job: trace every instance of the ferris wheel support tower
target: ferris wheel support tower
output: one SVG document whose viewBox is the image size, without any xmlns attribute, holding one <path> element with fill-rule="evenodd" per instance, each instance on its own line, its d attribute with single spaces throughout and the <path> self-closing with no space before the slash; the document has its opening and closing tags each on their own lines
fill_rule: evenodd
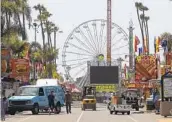
<svg viewBox="0 0 172 122">
<path fill-rule="evenodd" d="M 112 26 L 111 13 L 111 0 L 107 0 L 107 61 L 110 66 L 111 64 L 111 31 L 112 27 L 110 26 Z"/>
</svg>

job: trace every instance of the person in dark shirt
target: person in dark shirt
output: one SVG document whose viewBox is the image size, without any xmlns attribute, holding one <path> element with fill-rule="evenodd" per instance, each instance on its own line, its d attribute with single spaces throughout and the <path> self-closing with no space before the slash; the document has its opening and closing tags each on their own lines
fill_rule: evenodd
<svg viewBox="0 0 172 122">
<path fill-rule="evenodd" d="M 69 91 L 70 90 L 67 90 L 65 95 L 66 109 L 67 114 L 70 113 L 71 113 L 71 107 L 72 97 Z"/>
<path fill-rule="evenodd" d="M 51 93 L 48 95 L 49 107 L 52 111 L 55 107 L 54 102 L 55 97 L 54 94 L 54 93 L 52 90 Z"/>
</svg>

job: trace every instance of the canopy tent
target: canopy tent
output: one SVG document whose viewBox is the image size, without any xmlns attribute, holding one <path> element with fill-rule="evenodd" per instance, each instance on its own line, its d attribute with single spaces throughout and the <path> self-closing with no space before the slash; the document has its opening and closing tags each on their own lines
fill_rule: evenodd
<svg viewBox="0 0 172 122">
<path fill-rule="evenodd" d="M 76 93 L 80 93 L 81 91 L 79 89 L 75 88 L 71 90 L 73 91 L 72 92 Z"/>
</svg>

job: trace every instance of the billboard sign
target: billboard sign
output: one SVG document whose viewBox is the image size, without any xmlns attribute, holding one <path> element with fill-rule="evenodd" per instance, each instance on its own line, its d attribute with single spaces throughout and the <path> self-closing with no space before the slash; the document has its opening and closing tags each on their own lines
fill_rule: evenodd
<svg viewBox="0 0 172 122">
<path fill-rule="evenodd" d="M 152 55 L 141 55 L 136 57 L 135 66 L 136 64 L 135 68 L 136 72 L 135 70 L 135 80 L 136 82 L 147 81 L 151 79 L 157 79 L 157 60 L 156 56 Z"/>
<path fill-rule="evenodd" d="M 28 59 L 11 59 L 10 63 L 11 65 L 12 72 L 11 77 L 16 79 L 19 80 L 27 82 L 29 79 L 30 74 L 29 76 L 30 72 L 30 63 Z"/>
<path fill-rule="evenodd" d="M 119 82 L 119 73 L 118 66 L 91 66 L 90 69 L 90 83 L 93 84 L 118 84 Z"/>
</svg>

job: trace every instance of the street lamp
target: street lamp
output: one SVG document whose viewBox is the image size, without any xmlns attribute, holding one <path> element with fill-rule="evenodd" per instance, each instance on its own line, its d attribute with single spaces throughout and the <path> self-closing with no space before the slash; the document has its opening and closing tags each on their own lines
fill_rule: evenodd
<svg viewBox="0 0 172 122">
<path fill-rule="evenodd" d="M 29 24 L 29 28 L 32 27 L 34 29 L 35 33 L 35 43 L 37 39 L 36 36 L 37 38 L 38 29 L 40 25 L 38 25 L 35 21 L 33 24 Z M 33 60 L 34 70 L 34 80 L 36 80 L 36 71 L 35 60 Z M 36 52 L 36 48 L 35 46 L 35 50 Z"/>
<path fill-rule="evenodd" d="M 61 30 L 59 30 L 59 28 L 55 26 L 54 29 L 54 48 L 56 51 L 56 37 L 57 31 L 59 33 L 63 33 L 63 31 Z M 56 58 L 55 60 L 55 66 L 56 64 Z"/>
<path fill-rule="evenodd" d="M 38 36 L 36 34 L 38 33 L 38 29 L 40 25 L 38 25 L 35 21 L 33 24 L 29 24 L 29 28 L 32 27 L 34 29 L 35 33 L 35 43 L 37 39 L 36 37 Z"/>
</svg>

